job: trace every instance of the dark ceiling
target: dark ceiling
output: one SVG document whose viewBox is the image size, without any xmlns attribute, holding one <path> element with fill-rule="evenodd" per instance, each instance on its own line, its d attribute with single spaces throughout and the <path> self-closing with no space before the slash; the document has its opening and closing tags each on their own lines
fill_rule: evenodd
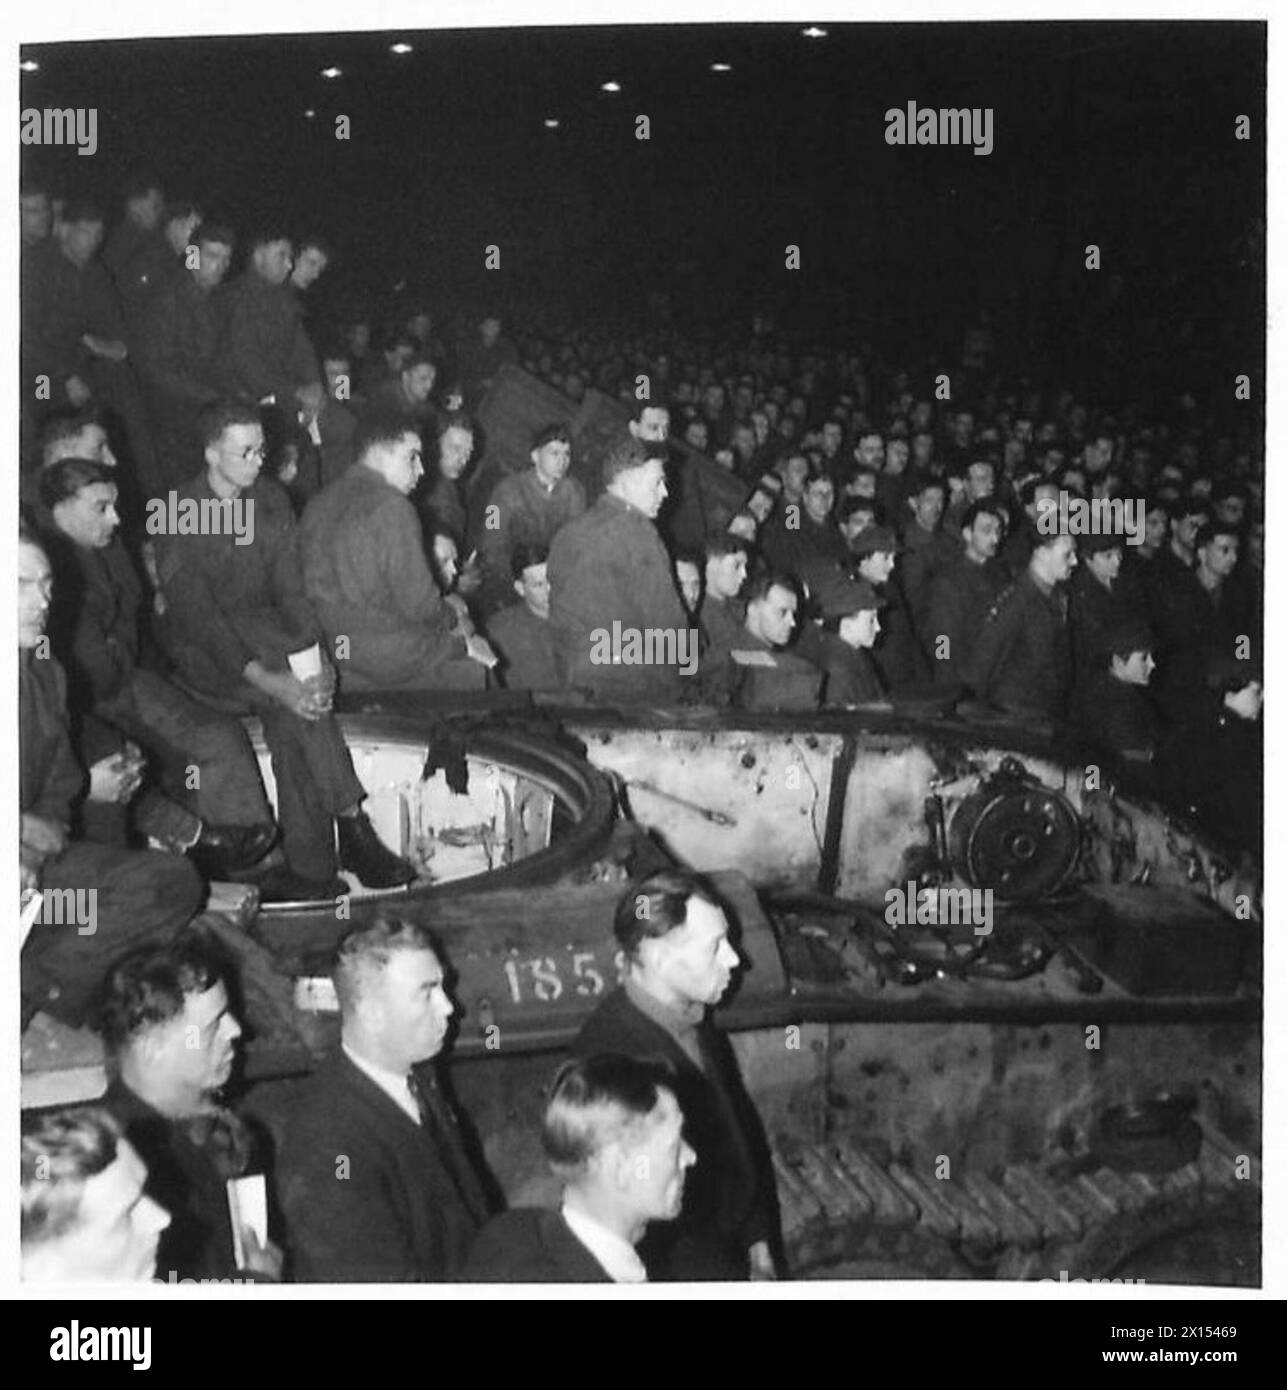
<svg viewBox="0 0 1287 1390">
<path fill-rule="evenodd" d="M 22 79 L 22 106 L 96 106 L 100 148 L 92 161 L 67 150 L 27 151 L 44 173 L 111 200 L 129 167 L 142 161 L 243 229 L 263 219 L 326 230 L 345 252 L 331 289 L 406 279 L 430 296 L 467 300 L 558 294 L 574 306 L 629 306 L 653 283 L 714 309 L 743 293 L 781 293 L 785 245 L 800 245 L 803 266 L 789 293 L 890 314 L 912 285 L 935 297 L 982 298 L 1010 281 L 1062 274 L 1091 240 L 1103 244 L 1107 266 L 1124 275 L 1188 274 L 1226 249 L 1263 210 L 1265 25 L 1253 23 L 831 25 L 825 40 L 807 40 L 796 25 L 442 31 L 81 43 L 26 48 L 42 67 Z M 887 147 L 884 111 L 914 100 L 921 106 L 992 107 L 996 149 L 984 159 L 963 148 Z M 1234 143 L 1234 118 L 1251 114 L 1258 138 Z M 484 271 L 485 245 L 501 246 L 501 273 Z M 649 115 L 651 139 L 635 139 L 636 115 Z M 349 117 L 350 139 L 335 139 L 335 117 Z M 401 39 L 415 50 L 398 58 L 388 46 Z M 331 82 L 318 74 L 332 63 L 344 74 Z"/>
</svg>

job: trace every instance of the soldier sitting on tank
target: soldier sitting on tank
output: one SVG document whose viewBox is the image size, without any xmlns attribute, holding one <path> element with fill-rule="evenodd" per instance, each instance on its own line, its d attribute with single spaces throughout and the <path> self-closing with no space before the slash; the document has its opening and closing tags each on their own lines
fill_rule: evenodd
<svg viewBox="0 0 1287 1390">
<path fill-rule="evenodd" d="M 49 627 L 55 651 L 70 676 L 69 707 L 79 754 L 91 769 L 102 756 L 120 752 L 130 738 L 157 757 L 175 795 L 185 801 L 180 786 L 196 771 L 195 814 L 148 786 L 133 808 L 139 831 L 161 847 L 189 851 L 206 878 L 223 878 L 262 860 L 277 836 L 252 748 L 239 721 L 201 705 L 156 671 L 143 638 L 145 611 L 143 588 L 119 534 L 118 497 L 115 471 L 91 460 L 64 458 L 41 469 L 40 487 L 49 556 L 57 574 Z M 97 817 L 90 838 L 103 838 L 109 823 Z"/>
<path fill-rule="evenodd" d="M 41 1008 L 73 1028 L 81 1026 L 104 971 L 114 956 L 143 941 L 165 939 L 184 927 L 199 907 L 203 885 L 194 867 L 180 855 L 151 851 L 132 851 L 72 838 L 73 809 L 85 791 L 86 776 L 74 754 L 68 728 L 65 675 L 43 635 L 52 589 L 49 560 L 34 538 L 20 532 L 18 548 L 18 609 L 20 841 L 21 890 L 41 892 L 39 916 L 21 951 L 23 1025 Z M 129 793 L 120 783 L 132 775 L 127 769 L 99 766 L 90 780 L 89 795 L 113 800 Z"/>
<path fill-rule="evenodd" d="M 300 528 L 300 552 L 305 588 L 338 661 L 341 689 L 357 691 L 376 689 L 482 689 L 486 683 L 486 667 L 470 655 L 477 640 L 463 634 L 454 607 L 445 601 L 426 558 L 419 518 L 409 496 L 423 475 L 420 437 L 399 415 L 364 416 L 354 436 L 354 465 L 310 502 Z"/>
<path fill-rule="evenodd" d="M 683 1116 L 665 1069 L 621 1055 L 602 1055 L 565 1062 L 555 1077 L 542 1124 L 542 1142 L 553 1172 L 564 1182 L 560 1209 L 517 1208 L 492 1219 L 479 1234 L 462 1275 L 465 1282 L 511 1282 L 646 1283 L 647 1271 L 636 1249 L 651 1223 L 673 1220 L 682 1210 L 686 1173 L 696 1158 L 683 1136 Z"/>
<path fill-rule="evenodd" d="M 231 401 L 214 408 L 205 418 L 205 469 L 170 498 L 211 521 L 193 532 L 180 524 L 158 536 L 158 571 L 166 603 L 170 654 L 181 679 L 200 698 L 259 715 L 273 762 L 285 865 L 271 868 L 260 884 L 264 900 L 313 900 L 346 894 L 348 884 L 336 874 L 337 860 L 369 888 L 399 887 L 415 878 L 415 869 L 383 845 L 362 808 L 366 792 L 356 773 L 341 729 L 331 710 L 336 675 L 318 646 L 323 631 L 305 591 L 296 528 L 288 501 L 278 484 L 260 477 L 264 459 L 264 433 L 255 407 Z M 240 534 L 228 533 L 241 516 Z"/>
</svg>

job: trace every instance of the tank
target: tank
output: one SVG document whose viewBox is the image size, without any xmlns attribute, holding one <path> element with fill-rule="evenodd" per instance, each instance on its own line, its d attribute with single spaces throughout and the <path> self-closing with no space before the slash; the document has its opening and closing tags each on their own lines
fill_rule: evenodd
<svg viewBox="0 0 1287 1390">
<path fill-rule="evenodd" d="M 456 709 L 368 696 L 341 717 L 377 830 L 421 871 L 410 889 L 255 910 L 244 900 L 218 930 L 240 957 L 252 1037 L 246 1053 L 247 1104 L 272 1125 L 315 1054 L 338 1034 L 326 964 L 338 938 L 363 916 L 385 910 L 425 922 L 444 944 L 458 1008 L 449 1066 L 456 1095 L 511 1203 L 540 1202 L 553 1194 L 536 1142 L 542 1089 L 570 1040 L 622 968 L 610 932 L 611 911 L 631 875 L 676 862 L 709 874 L 734 919 L 743 967 L 716 1019 L 728 1031 L 772 1142 L 786 1255 L 797 1277 L 1085 1279 L 1252 1285 L 1259 1281 L 1260 1129 L 1260 885 L 1254 872 L 1230 864 L 1198 828 L 1030 729 L 885 708 L 804 716 L 507 707 L 505 699 Z M 64 1040 L 53 1058 L 48 1035 L 24 1041 L 24 1103 L 88 1099 L 103 1082 L 92 1039 Z"/>
</svg>

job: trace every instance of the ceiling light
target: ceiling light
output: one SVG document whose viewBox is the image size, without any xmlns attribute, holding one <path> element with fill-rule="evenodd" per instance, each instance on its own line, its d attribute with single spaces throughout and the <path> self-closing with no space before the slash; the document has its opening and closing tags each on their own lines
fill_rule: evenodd
<svg viewBox="0 0 1287 1390">
<path fill-rule="evenodd" d="M 322 69 L 320 75 L 326 79 L 334 79 L 339 78 L 342 74 L 342 69 L 333 66 Z"/>
<path fill-rule="evenodd" d="M 410 54 L 413 50 L 412 46 L 404 42 L 399 42 L 390 45 L 390 52 L 399 56 Z"/>
<path fill-rule="evenodd" d="M 609 81 L 602 84 L 601 89 L 603 92 L 616 93 L 621 91 L 621 85 L 615 81 Z"/>
<path fill-rule="evenodd" d="M 731 72 L 731 65 L 721 62 L 711 63 L 711 72 L 724 73 Z"/>
<path fill-rule="evenodd" d="M 39 71 L 40 65 L 36 60 L 28 58 L 20 61 L 20 71 L 28 73 Z"/>
<path fill-rule="evenodd" d="M 808 38 L 815 39 L 826 37 L 828 31 L 817 26 L 811 26 L 802 31 L 803 36 Z"/>
<path fill-rule="evenodd" d="M 546 129 L 555 129 L 559 127 L 560 123 L 557 118 L 546 118 L 543 123 Z"/>
</svg>

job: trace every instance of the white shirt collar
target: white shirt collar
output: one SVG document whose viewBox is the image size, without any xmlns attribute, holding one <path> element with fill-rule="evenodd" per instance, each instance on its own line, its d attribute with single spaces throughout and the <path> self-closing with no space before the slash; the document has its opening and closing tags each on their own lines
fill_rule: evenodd
<svg viewBox="0 0 1287 1390">
<path fill-rule="evenodd" d="M 355 1053 L 348 1045 L 342 1043 L 342 1050 L 349 1060 L 418 1125 L 422 1122 L 418 1104 L 410 1089 L 407 1076 L 392 1072 Z"/>
<path fill-rule="evenodd" d="M 647 1272 L 634 1247 L 622 1237 L 581 1212 L 571 1209 L 565 1200 L 561 1208 L 561 1215 L 575 1237 L 582 1243 L 615 1283 L 647 1283 Z"/>
</svg>

